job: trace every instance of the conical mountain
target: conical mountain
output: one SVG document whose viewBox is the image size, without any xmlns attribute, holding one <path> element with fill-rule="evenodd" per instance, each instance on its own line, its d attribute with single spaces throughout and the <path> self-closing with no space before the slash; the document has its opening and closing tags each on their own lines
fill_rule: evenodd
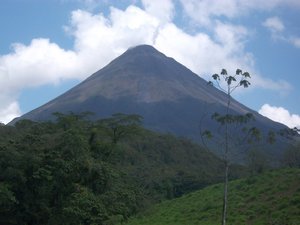
<svg viewBox="0 0 300 225">
<path fill-rule="evenodd" d="M 139 114 L 144 117 L 144 126 L 157 131 L 168 132 L 200 141 L 199 128 L 200 121 L 206 116 L 214 112 L 225 112 L 226 106 L 226 95 L 217 89 L 208 85 L 206 81 L 181 64 L 177 62 L 172 58 L 166 56 L 151 46 L 143 45 L 129 49 L 106 66 L 92 75 L 84 81 L 62 95 L 42 106 L 22 116 L 21 119 L 29 119 L 39 121 L 47 120 L 52 117 L 52 113 L 57 112 L 67 113 L 71 111 L 75 113 L 89 111 L 95 113 L 95 119 L 100 118 L 108 117 L 115 113 Z M 265 130 L 286 128 L 282 125 L 274 122 L 262 116 L 234 100 L 233 99 L 231 106 L 232 113 L 244 114 L 250 112 L 254 114 L 256 118 L 256 125 Z M 210 119 L 201 121 L 205 127 L 209 127 L 214 131 L 216 125 L 212 125 Z"/>
</svg>

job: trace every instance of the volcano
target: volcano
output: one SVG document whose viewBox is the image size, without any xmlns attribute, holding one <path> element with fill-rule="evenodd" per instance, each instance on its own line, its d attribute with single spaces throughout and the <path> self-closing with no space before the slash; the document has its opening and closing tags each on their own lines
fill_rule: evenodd
<svg viewBox="0 0 300 225">
<path fill-rule="evenodd" d="M 88 111 L 94 113 L 94 119 L 98 119 L 108 117 L 115 113 L 136 114 L 141 115 L 144 119 L 143 125 L 151 130 L 183 136 L 200 143 L 200 124 L 210 129 L 214 132 L 217 128 L 210 119 L 202 119 L 215 112 L 226 113 L 227 96 L 216 88 L 208 85 L 206 81 L 172 58 L 168 57 L 151 46 L 147 45 L 141 45 L 129 49 L 106 66 L 93 74 L 81 83 L 60 96 L 40 107 L 12 121 L 14 124 L 17 120 L 24 119 L 29 119 L 35 121 L 44 121 L 53 119 L 53 112 L 69 113 L 67 112 L 79 113 Z M 255 125 L 261 129 L 266 130 L 277 130 L 286 128 L 284 125 L 274 122 L 252 110 L 233 99 L 231 103 L 231 113 L 238 114 L 252 113 L 255 118 Z M 280 150 L 276 149 L 276 153 L 278 156 Z"/>
</svg>

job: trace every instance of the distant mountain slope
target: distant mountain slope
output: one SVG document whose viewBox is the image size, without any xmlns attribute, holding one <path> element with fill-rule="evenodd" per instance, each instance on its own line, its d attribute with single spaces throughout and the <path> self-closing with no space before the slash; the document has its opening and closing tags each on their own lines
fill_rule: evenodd
<svg viewBox="0 0 300 225">
<path fill-rule="evenodd" d="M 263 224 L 294 225 L 298 225 L 300 220 L 300 169 L 285 169 L 266 173 L 259 176 L 230 182 L 229 189 L 229 199 L 228 224 L 253 224 L 258 225 Z M 155 206 L 150 210 L 128 222 L 126 225 L 211 225 L 220 224 L 222 203 L 222 196 L 223 184 L 211 186 L 199 191 L 191 193 L 177 199 L 163 202 Z"/>
<path fill-rule="evenodd" d="M 77 113 L 85 111 L 95 112 L 94 119 L 107 117 L 115 113 L 139 114 L 144 117 L 144 123 L 145 127 L 156 131 L 173 133 L 179 136 L 184 136 L 200 142 L 199 129 L 199 124 L 204 115 L 207 115 L 207 119 L 203 121 L 203 126 L 212 130 L 213 132 L 217 130 L 217 126 L 212 121 L 209 115 L 215 112 L 224 113 L 226 106 L 226 95 L 215 88 L 208 85 L 206 81 L 201 78 L 190 70 L 173 59 L 162 54 L 151 46 L 145 45 L 141 45 L 130 49 L 81 83 L 57 98 L 11 122 L 21 119 L 29 119 L 37 121 L 51 120 L 53 112 L 72 112 Z M 240 114 L 244 114 L 250 112 L 255 115 L 256 121 L 254 125 L 265 131 L 270 130 L 277 130 L 286 127 L 281 124 L 272 121 L 234 100 L 231 102 L 231 113 Z M 276 159 L 280 154 L 280 148 L 273 148 L 272 154 Z"/>
</svg>

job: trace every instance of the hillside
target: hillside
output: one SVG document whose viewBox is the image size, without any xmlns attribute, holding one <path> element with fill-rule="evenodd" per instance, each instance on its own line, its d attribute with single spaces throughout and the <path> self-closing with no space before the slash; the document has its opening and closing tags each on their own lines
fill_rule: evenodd
<svg viewBox="0 0 300 225">
<path fill-rule="evenodd" d="M 115 220 L 122 221 L 155 203 L 165 199 L 170 199 L 217 182 L 221 182 L 223 164 L 216 156 L 185 139 L 179 139 L 171 135 L 165 135 L 146 130 L 140 126 L 140 117 L 136 115 L 130 115 L 118 114 L 111 117 L 93 122 L 86 119 L 85 115 L 64 115 L 58 113 L 56 122 L 49 122 L 39 123 L 26 120 L 20 121 L 13 126 L 0 126 L 0 224 L 10 225 L 17 224 L 45 225 L 92 224 L 114 224 Z M 243 175 L 243 167 L 235 166 L 232 178 Z"/>
<path fill-rule="evenodd" d="M 229 201 L 228 224 L 233 225 L 243 224 L 248 225 L 264 225 L 268 224 L 279 225 L 299 225 L 300 217 L 300 169 L 283 169 L 266 173 L 262 175 L 239 180 L 231 181 L 229 187 Z M 222 204 L 222 184 L 210 186 L 200 191 L 194 192 L 173 200 L 162 202 L 146 212 L 142 215 L 131 220 L 125 225 L 213 225 L 220 224 L 220 219 Z"/>
</svg>

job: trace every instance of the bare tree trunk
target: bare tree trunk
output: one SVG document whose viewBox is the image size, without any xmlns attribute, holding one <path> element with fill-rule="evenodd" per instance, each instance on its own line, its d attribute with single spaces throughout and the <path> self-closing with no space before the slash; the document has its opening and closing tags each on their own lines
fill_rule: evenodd
<svg viewBox="0 0 300 225">
<path fill-rule="evenodd" d="M 227 215 L 227 204 L 228 200 L 227 202 L 228 190 L 228 181 L 229 165 L 227 160 L 226 158 L 225 165 L 225 169 L 224 186 L 223 203 L 222 220 L 222 225 L 226 225 Z"/>
<path fill-rule="evenodd" d="M 228 183 L 229 165 L 229 135 L 228 124 L 226 121 L 225 130 L 225 151 L 224 158 L 225 168 L 224 185 L 223 202 L 222 221 L 222 225 L 226 225 L 227 216 L 227 212 L 228 194 Z M 227 104 L 226 115 L 228 115 L 231 101 L 230 88 L 228 85 L 227 97 L 228 96 Z"/>
</svg>

